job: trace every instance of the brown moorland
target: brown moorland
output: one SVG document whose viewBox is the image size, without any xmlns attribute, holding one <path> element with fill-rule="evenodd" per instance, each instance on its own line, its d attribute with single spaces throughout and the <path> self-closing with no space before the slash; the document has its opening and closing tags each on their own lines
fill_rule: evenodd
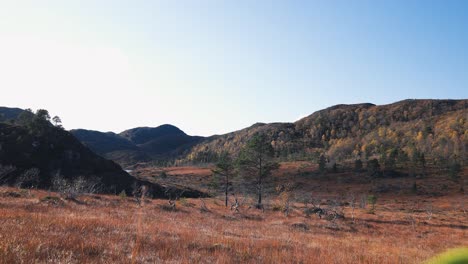
<svg viewBox="0 0 468 264">
<path fill-rule="evenodd" d="M 357 180 L 363 175 L 340 173 L 323 178 L 312 175 L 314 168 L 303 164 L 285 163 L 275 177 L 277 183 L 295 177 L 299 183 L 303 177 L 313 178 L 304 182 L 295 194 L 288 217 L 280 209 L 282 199 L 272 192 L 268 196 L 265 211 L 252 208 L 253 200 L 246 196 L 238 211 L 225 208 L 220 197 L 201 199 L 179 199 L 174 210 L 167 201 L 146 199 L 139 203 L 135 198 L 107 195 L 83 195 L 74 200 L 62 199 L 59 194 L 45 191 L 0 187 L 0 263 L 158 263 L 162 262 L 169 263 L 419 263 L 444 250 L 455 247 L 468 246 L 468 234 L 467 197 L 443 175 L 430 175 L 425 179 L 417 179 L 422 193 L 411 193 L 410 188 L 389 192 L 379 192 L 372 188 L 384 184 L 394 186 L 410 186 L 410 179 L 384 179 L 371 183 Z M 171 168 L 164 181 L 192 180 L 192 185 L 202 185 L 209 180 L 207 168 Z M 313 197 L 320 208 L 329 209 L 332 203 L 346 216 L 343 220 L 304 214 L 304 209 L 311 206 L 302 202 L 302 197 Z M 378 197 L 374 213 L 364 200 L 370 192 Z M 313 185 L 320 183 L 328 187 L 309 190 Z M 355 194 L 356 203 L 350 203 L 349 193 Z M 347 184 L 336 184 L 340 178 Z"/>
</svg>

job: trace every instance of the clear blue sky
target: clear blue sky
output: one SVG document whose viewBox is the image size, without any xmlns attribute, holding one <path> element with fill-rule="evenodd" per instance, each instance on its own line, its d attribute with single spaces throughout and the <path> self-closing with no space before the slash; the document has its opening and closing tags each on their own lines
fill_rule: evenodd
<svg viewBox="0 0 468 264">
<path fill-rule="evenodd" d="M 160 1 L 94 1 L 33 1 L 0 1 L 0 105 L 49 109 L 51 113 L 61 116 L 67 129 L 82 128 L 118 132 L 135 126 L 156 126 L 166 123 L 174 124 L 190 134 L 203 135 L 219 134 L 243 128 L 257 122 L 294 121 L 315 111 L 335 104 L 368 102 L 383 104 L 409 98 L 468 98 L 468 1 L 230 1 L 178 1 L 174 0 Z"/>
</svg>

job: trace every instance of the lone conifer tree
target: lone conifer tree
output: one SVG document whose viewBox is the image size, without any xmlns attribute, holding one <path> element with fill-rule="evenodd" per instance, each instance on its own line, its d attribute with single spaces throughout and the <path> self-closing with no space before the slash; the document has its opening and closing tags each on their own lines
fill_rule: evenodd
<svg viewBox="0 0 468 264">
<path fill-rule="evenodd" d="M 214 175 L 222 176 L 224 179 L 225 204 L 226 208 L 228 205 L 228 196 L 229 188 L 231 185 L 231 180 L 234 175 L 235 171 L 235 168 L 231 157 L 228 152 L 223 152 L 220 156 L 215 168 L 212 171 Z"/>
<path fill-rule="evenodd" d="M 263 208 L 262 201 L 263 188 L 265 180 L 270 176 L 273 171 L 279 168 L 279 164 L 273 160 L 274 156 L 274 150 L 267 136 L 263 134 L 255 134 L 249 141 L 239 154 L 238 163 L 240 170 L 247 175 L 255 178 L 258 198 L 257 205 L 258 210 Z"/>
</svg>

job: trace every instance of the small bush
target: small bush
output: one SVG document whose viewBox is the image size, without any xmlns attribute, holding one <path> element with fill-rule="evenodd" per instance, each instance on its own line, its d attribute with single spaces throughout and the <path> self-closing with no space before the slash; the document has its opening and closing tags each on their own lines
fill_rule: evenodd
<svg viewBox="0 0 468 264">
<path fill-rule="evenodd" d="M 273 211 L 280 211 L 284 208 L 282 206 L 278 204 L 274 204 L 272 208 Z"/>
<path fill-rule="evenodd" d="M 370 213 L 374 213 L 375 211 L 375 205 L 377 201 L 377 197 L 374 195 L 369 195 L 367 198 L 368 203 L 371 204 L 372 207 Z"/>
<path fill-rule="evenodd" d="M 182 199 L 181 197 L 179 201 L 182 206 L 188 206 L 189 203 L 188 203 L 187 199 L 183 197 Z"/>
<path fill-rule="evenodd" d="M 300 222 L 301 223 L 295 223 L 291 224 L 291 228 L 294 229 L 301 231 L 307 231 L 311 228 L 310 227 L 308 224 Z"/>
</svg>

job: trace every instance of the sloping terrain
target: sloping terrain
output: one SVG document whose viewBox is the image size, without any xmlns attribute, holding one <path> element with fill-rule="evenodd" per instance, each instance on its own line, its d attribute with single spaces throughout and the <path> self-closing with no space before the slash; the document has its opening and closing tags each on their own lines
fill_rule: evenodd
<svg viewBox="0 0 468 264">
<path fill-rule="evenodd" d="M 140 162 L 156 161 L 163 162 L 173 159 L 183 154 L 194 145 L 200 141 L 203 137 L 191 136 L 187 135 L 183 131 L 172 125 L 163 125 L 154 128 L 146 127 L 142 127 L 130 129 L 118 134 L 110 132 L 106 133 L 95 131 L 80 129 L 71 131 L 82 143 L 89 147 L 98 154 L 102 156 L 115 161 L 124 166 L 131 165 Z"/>
<path fill-rule="evenodd" d="M 0 107 L 0 122 L 12 120 L 17 119 L 20 114 L 24 112 L 25 111 L 19 108 Z"/>
<path fill-rule="evenodd" d="M 205 138 L 188 135 L 176 127 L 169 125 L 164 125 L 154 128 L 145 127 L 130 129 L 119 134 L 82 130 L 71 131 L 79 140 L 99 154 L 115 161 L 124 166 L 130 166 L 140 162 L 151 162 L 159 165 L 208 163 L 216 161 L 220 153 L 224 151 L 236 155 L 249 139 L 256 133 L 266 134 L 270 138 L 277 157 L 281 160 L 312 160 L 323 154 L 333 162 L 344 160 L 366 159 L 396 152 L 410 158 L 414 154 L 424 153 L 428 157 L 444 162 L 454 159 L 462 163 L 466 161 L 466 149 L 468 149 L 468 100 L 405 100 L 391 104 L 378 106 L 371 104 L 337 105 L 314 113 L 294 123 L 258 123 L 241 130 L 222 135 L 217 135 Z"/>
<path fill-rule="evenodd" d="M 150 157 L 135 144 L 127 139 L 117 134 L 111 132 L 105 133 L 96 131 L 81 129 L 69 131 L 85 145 L 98 154 L 104 157 L 115 161 L 122 165 L 131 164 L 142 162 L 149 161 Z"/>
<path fill-rule="evenodd" d="M 0 184 L 15 185 L 21 187 L 35 187 L 45 189 L 108 193 L 117 193 L 124 192 L 130 195 L 139 185 L 146 185 L 150 187 L 151 194 L 156 197 L 165 197 L 167 188 L 155 183 L 151 183 L 136 179 L 121 169 L 119 165 L 96 154 L 85 146 L 71 134 L 59 127 L 53 126 L 48 120 L 48 116 L 42 116 L 28 112 L 24 120 L 17 119 L 12 123 L 0 122 Z M 184 196 L 191 197 L 203 196 L 203 194 L 195 190 L 184 188 Z"/>
<path fill-rule="evenodd" d="M 320 155 L 325 155 L 330 163 L 362 159 L 378 158 L 385 163 L 386 159 L 397 159 L 402 163 L 422 155 L 441 164 L 447 164 L 453 161 L 466 164 L 468 144 L 468 100 L 405 100 L 391 104 L 378 106 L 371 104 L 337 105 L 314 113 L 294 123 L 272 123 L 268 124 L 258 123 L 244 129 L 223 135 L 217 135 L 206 138 L 188 135 L 173 125 L 163 125 L 155 128 L 147 127 L 133 128 L 118 134 L 79 129 L 70 132 L 96 153 L 125 167 L 129 167 L 141 162 L 160 165 L 172 165 L 206 163 L 214 162 L 223 150 L 236 155 L 249 139 L 256 133 L 266 134 L 271 140 L 277 158 L 284 161 L 303 160 L 317 160 Z"/>
<path fill-rule="evenodd" d="M 180 163 L 189 162 L 208 162 L 216 160 L 218 154 L 223 151 L 227 151 L 235 155 L 255 133 L 263 133 L 270 137 L 277 156 L 282 159 L 292 160 L 316 158 L 321 154 L 325 154 L 334 160 L 367 158 L 387 154 L 394 149 L 409 156 L 417 151 L 432 157 L 446 160 L 454 158 L 465 161 L 468 144 L 468 100 L 406 100 L 392 104 L 379 106 L 371 104 L 338 105 L 317 112 L 294 123 L 257 124 L 242 130 L 218 136 L 209 137 L 193 147 L 188 155 L 180 159 Z"/>
<path fill-rule="evenodd" d="M 202 137 L 188 135 L 178 128 L 171 125 L 162 125 L 155 128 L 143 127 L 127 130 L 119 134 L 121 136 L 127 139 L 135 144 L 146 153 L 150 155 L 154 158 L 158 158 L 172 157 L 180 154 L 185 150 L 200 141 Z"/>
<path fill-rule="evenodd" d="M 9 173 L 2 176 L 4 182 L 11 184 L 15 184 L 36 186 L 40 188 L 48 188 L 52 186 L 53 177 L 62 177 L 68 180 L 82 176 L 89 180 L 93 179 L 99 180 L 103 192 L 119 192 L 123 190 L 131 194 L 131 188 L 135 179 L 122 170 L 120 166 L 95 154 L 84 146 L 75 138 L 66 131 L 52 127 L 48 128 L 46 134 L 31 133 L 25 127 L 0 123 L 0 163 L 4 166 L 9 166 L 14 169 Z M 25 176 L 32 168 L 38 171 L 33 175 Z"/>
</svg>

